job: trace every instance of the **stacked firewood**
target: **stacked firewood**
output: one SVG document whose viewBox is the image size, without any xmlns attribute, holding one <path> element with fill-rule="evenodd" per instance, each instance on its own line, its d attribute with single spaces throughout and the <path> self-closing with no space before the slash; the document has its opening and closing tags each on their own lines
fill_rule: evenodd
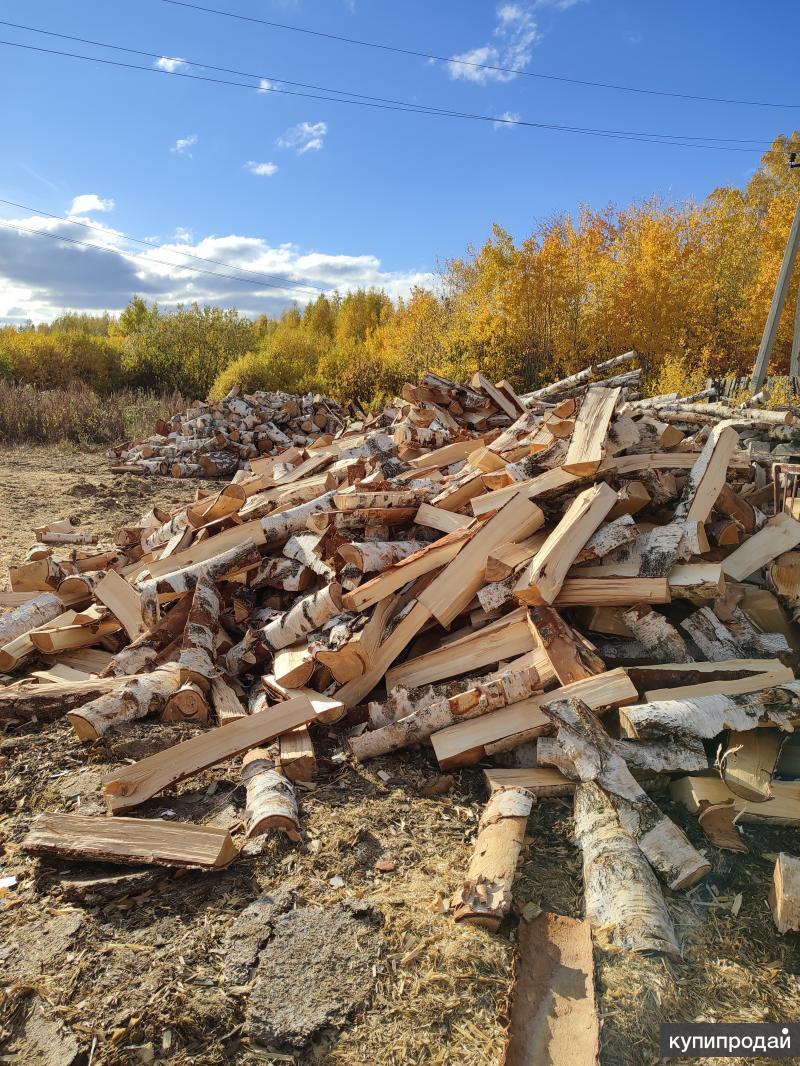
<svg viewBox="0 0 800 1066">
<path fill-rule="evenodd" d="M 328 443 L 352 421 L 352 413 L 331 399 L 317 395 L 296 396 L 280 392 L 258 392 L 244 395 L 237 386 L 218 402 L 199 402 L 191 409 L 156 423 L 153 435 L 144 440 L 127 442 L 114 448 L 110 454 L 114 461 L 112 469 L 118 472 L 170 475 L 174 477 L 211 477 L 228 478 L 247 466 L 248 461 L 266 455 L 275 455 L 291 447 L 305 447 L 314 443 Z"/>
<path fill-rule="evenodd" d="M 478 373 L 467 386 L 428 373 L 374 418 L 255 459 L 223 488 L 169 514 L 155 510 L 115 534 L 113 546 L 65 544 L 46 536 L 10 574 L 17 606 L 0 621 L 0 667 L 16 679 L 0 691 L 0 720 L 45 721 L 66 714 L 80 739 L 92 743 L 140 718 L 186 721 L 209 727 L 172 748 L 109 773 L 101 787 L 113 820 L 49 814 L 37 822 L 24 845 L 30 851 L 174 865 L 221 866 L 234 860 L 238 847 L 223 829 L 119 817 L 191 774 L 239 755 L 247 796 L 245 836 L 280 830 L 296 840 L 303 830 L 295 783 L 315 776 L 318 746 L 336 724 L 345 757 L 362 762 L 413 746 L 446 770 L 482 764 L 490 790 L 471 865 L 450 907 L 454 917 L 496 928 L 510 910 L 515 871 L 531 805 L 546 796 L 574 794 L 576 839 L 583 852 L 586 918 L 621 948 L 678 956 L 681 948 L 658 883 L 681 892 L 707 875 L 710 863 L 651 795 L 662 784 L 691 806 L 714 846 L 742 848 L 741 819 L 800 820 L 800 787 L 780 761 L 784 739 L 800 719 L 800 686 L 789 663 L 798 642 L 779 599 L 800 603 L 800 522 L 775 506 L 769 470 L 740 449 L 736 426 L 699 398 L 655 406 L 640 399 L 631 352 L 524 397 Z M 684 429 L 660 415 L 679 406 Z"/>
</svg>

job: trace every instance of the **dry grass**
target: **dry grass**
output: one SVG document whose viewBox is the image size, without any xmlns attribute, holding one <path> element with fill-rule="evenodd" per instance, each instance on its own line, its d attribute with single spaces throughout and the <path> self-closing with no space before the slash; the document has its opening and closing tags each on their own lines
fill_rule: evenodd
<svg viewBox="0 0 800 1066">
<path fill-rule="evenodd" d="M 16 385 L 0 380 L 0 443 L 30 442 L 52 444 L 69 441 L 81 444 L 106 443 L 150 435 L 156 420 L 186 408 L 187 402 L 179 393 L 161 395 L 141 390 L 125 389 L 101 396 L 85 385 L 74 384 L 62 389 L 39 389 L 33 386 Z"/>
</svg>

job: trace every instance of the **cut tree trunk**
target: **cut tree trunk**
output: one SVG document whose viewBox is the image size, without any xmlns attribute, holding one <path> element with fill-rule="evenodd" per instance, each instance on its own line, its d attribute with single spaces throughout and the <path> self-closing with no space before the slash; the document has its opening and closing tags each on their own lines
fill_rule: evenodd
<svg viewBox="0 0 800 1066">
<path fill-rule="evenodd" d="M 593 781 L 578 784 L 575 795 L 575 835 L 583 854 L 583 869 L 585 912 L 590 924 L 603 932 L 613 946 L 646 954 L 655 953 L 678 959 L 681 955 L 674 929 L 656 878 L 633 837 L 622 825 L 619 813 L 606 793 Z"/>
<path fill-rule="evenodd" d="M 179 661 L 180 679 L 182 686 L 191 683 L 207 693 L 216 670 L 216 640 L 219 628 L 220 596 L 215 584 L 206 577 L 201 577 L 196 584 L 184 634 Z"/>
<path fill-rule="evenodd" d="M 208 694 L 198 683 L 187 681 L 167 699 L 161 718 L 162 721 L 187 721 L 204 724 L 208 722 L 210 717 L 210 708 Z"/>
<path fill-rule="evenodd" d="M 342 601 L 341 586 L 334 582 L 296 602 L 288 611 L 262 628 L 259 633 L 259 638 L 266 648 L 274 652 L 292 645 L 339 614 L 342 609 Z"/>
<path fill-rule="evenodd" d="M 558 742 L 571 760 L 581 781 L 594 781 L 607 795 L 612 805 L 618 810 L 621 822 L 639 846 L 643 854 L 672 890 L 686 889 L 710 873 L 711 866 L 692 845 L 685 835 L 654 803 L 635 780 L 611 739 L 589 707 L 578 699 L 552 701 L 541 708 L 558 730 Z"/>
<path fill-rule="evenodd" d="M 643 604 L 637 604 L 623 614 L 624 622 L 637 641 L 641 642 L 655 662 L 691 662 L 692 658 L 683 639 L 673 625 L 660 613 Z"/>
<path fill-rule="evenodd" d="M 513 886 L 528 819 L 533 803 L 533 796 L 521 788 L 498 788 L 492 794 L 481 817 L 474 852 L 463 887 L 451 902 L 455 921 L 466 920 L 494 931 L 498 929 L 502 920 L 510 911 L 513 899 Z"/>
<path fill-rule="evenodd" d="M 64 602 L 59 596 L 49 592 L 44 592 L 32 600 L 9 612 L 0 618 L 0 647 L 33 629 L 53 620 L 64 611 Z"/>
</svg>

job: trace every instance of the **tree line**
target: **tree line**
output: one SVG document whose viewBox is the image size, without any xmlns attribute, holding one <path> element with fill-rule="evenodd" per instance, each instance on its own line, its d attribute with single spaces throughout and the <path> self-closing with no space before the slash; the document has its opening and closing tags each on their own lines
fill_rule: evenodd
<svg viewBox="0 0 800 1066">
<path fill-rule="evenodd" d="M 312 391 L 376 405 L 427 369 L 463 380 L 478 369 L 523 391 L 632 347 L 641 354 L 649 387 L 659 392 L 692 385 L 710 374 L 743 373 L 752 367 L 800 192 L 800 171 L 788 169 L 788 152 L 800 149 L 800 134 L 778 137 L 744 187 L 718 187 L 704 201 L 673 204 L 654 199 L 622 207 L 588 208 L 540 221 L 521 242 L 497 225 L 483 245 L 443 265 L 434 289 L 416 289 L 404 300 L 392 301 L 383 291 L 365 290 L 319 297 L 304 307 L 293 306 L 278 317 L 248 318 L 233 310 L 194 305 L 166 311 L 135 296 L 120 316 L 67 314 L 44 326 L 0 330 L 0 376 L 48 388 L 83 379 L 102 393 L 125 387 L 180 391 L 188 397 L 219 396 L 233 387 Z M 796 282 L 782 321 L 773 358 L 773 373 L 786 373 L 797 297 Z"/>
</svg>

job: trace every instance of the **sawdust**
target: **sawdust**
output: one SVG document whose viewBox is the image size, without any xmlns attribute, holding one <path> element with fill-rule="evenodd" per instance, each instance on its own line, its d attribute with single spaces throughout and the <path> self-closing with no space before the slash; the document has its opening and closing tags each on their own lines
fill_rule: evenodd
<svg viewBox="0 0 800 1066">
<path fill-rule="evenodd" d="M 0 1053 L 45 1066 L 69 1066 L 70 1058 L 110 1066 L 131 1066 L 150 1046 L 156 1061 L 176 1066 L 252 1066 L 270 1061 L 243 1031 L 256 958 L 263 945 L 256 922 L 249 925 L 257 943 L 234 973 L 227 967 L 246 907 L 290 885 L 305 908 L 329 908 L 350 898 L 362 901 L 383 915 L 372 990 L 317 1057 L 300 1051 L 294 1061 L 332 1066 L 493 1066 L 502 1060 L 505 1017 L 517 923 L 527 903 L 577 918 L 582 910 L 581 859 L 571 840 L 571 802 L 551 797 L 533 808 L 515 892 L 514 916 L 495 933 L 454 923 L 445 904 L 464 877 L 486 792 L 478 768 L 454 773 L 443 795 L 431 785 L 440 777 L 432 754 L 413 752 L 376 760 L 363 769 L 323 764 L 319 782 L 300 793 L 303 840 L 296 846 L 277 836 L 249 846 L 226 871 L 122 877 L 123 868 L 32 859 L 17 848 L 39 811 L 100 809 L 94 776 L 191 735 L 196 727 L 137 722 L 92 748 L 79 743 L 70 725 L 57 723 L 25 726 L 0 742 L 0 870 L 19 882 L 0 902 Z M 658 1061 L 658 1024 L 679 1020 L 782 1020 L 800 1017 L 800 943 L 795 935 L 778 936 L 765 900 L 775 852 L 800 852 L 799 830 L 744 825 L 750 855 L 721 852 L 709 846 L 693 817 L 658 794 L 656 798 L 714 864 L 710 881 L 687 896 L 665 893 L 686 953 L 682 964 L 596 949 L 603 1066 L 640 1066 Z M 0 553 L 5 564 L 29 547 L 31 526 L 74 514 L 90 529 L 105 534 L 153 505 L 172 506 L 194 496 L 194 482 L 111 476 L 98 452 L 5 448 L 0 467 Z M 197 775 L 136 813 L 229 825 L 239 833 L 245 799 L 237 761 Z M 102 487 L 101 495 L 69 491 L 87 481 Z M 98 510 L 97 499 L 116 500 L 106 511 Z M 111 883 L 75 887 L 79 880 Z"/>
</svg>

